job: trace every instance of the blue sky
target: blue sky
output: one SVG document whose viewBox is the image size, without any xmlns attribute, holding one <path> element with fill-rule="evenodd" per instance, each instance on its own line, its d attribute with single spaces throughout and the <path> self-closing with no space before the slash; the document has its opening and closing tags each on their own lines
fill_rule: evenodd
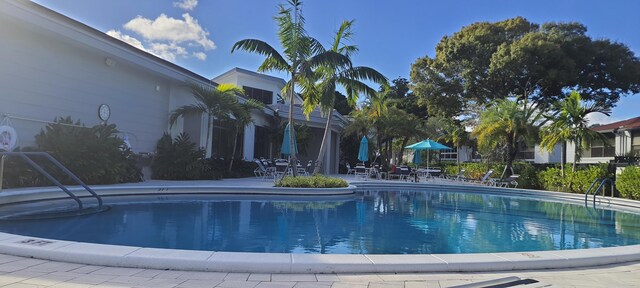
<svg viewBox="0 0 640 288">
<path fill-rule="evenodd" d="M 409 78 L 410 66 L 418 57 L 435 55 L 435 46 L 444 35 L 449 35 L 472 23 L 480 21 L 498 21 L 517 16 L 522 16 L 535 23 L 577 21 L 587 26 L 589 35 L 593 38 L 607 38 L 625 44 L 640 57 L 640 18 L 637 13 L 640 9 L 640 1 L 626 0 L 597 1 L 593 0 L 518 1 L 502 0 L 475 1 L 469 0 L 431 1 L 409 0 L 389 1 L 367 0 L 306 0 L 303 7 L 309 34 L 326 44 L 342 21 L 355 19 L 355 38 L 353 42 L 361 49 L 353 58 L 354 64 L 374 67 L 390 79 L 401 77 Z M 272 18 L 277 10 L 278 0 L 112 0 L 108 1 L 88 0 L 35 0 L 35 2 L 111 35 L 118 37 L 208 78 L 212 78 L 234 67 L 255 70 L 264 58 L 241 51 L 230 54 L 230 48 L 236 41 L 247 38 L 261 39 L 279 48 L 275 33 L 276 25 Z M 593 122 L 608 122 L 640 116 L 640 94 L 625 97 L 619 102 L 610 119 L 598 115 Z M 284 74 L 270 73 L 285 78 Z"/>
</svg>

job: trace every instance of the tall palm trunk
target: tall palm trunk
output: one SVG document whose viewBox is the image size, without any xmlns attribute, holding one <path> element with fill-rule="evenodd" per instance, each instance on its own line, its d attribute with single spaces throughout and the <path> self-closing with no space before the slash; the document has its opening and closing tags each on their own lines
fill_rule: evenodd
<svg viewBox="0 0 640 288">
<path fill-rule="evenodd" d="M 239 129 L 238 125 L 236 125 L 234 136 L 235 136 L 230 163 L 229 168 L 229 172 L 231 172 L 236 154 L 237 144 Z"/>
<path fill-rule="evenodd" d="M 406 148 L 404 148 L 407 144 L 409 140 L 409 137 L 404 137 L 403 141 L 402 139 L 402 144 L 399 151 L 398 150 L 397 157 L 397 163 L 401 163 L 403 161 L 401 161 L 403 156 L 404 150 Z"/>
<path fill-rule="evenodd" d="M 331 123 L 333 114 L 333 109 L 330 109 L 326 123 L 324 134 L 319 153 L 316 161 L 315 166 L 313 173 L 314 174 L 318 174 L 323 164 L 323 160 L 325 157 L 326 152 L 328 144 L 328 136 L 330 132 Z"/>
<path fill-rule="evenodd" d="M 565 177 L 565 173 L 566 151 L 567 147 L 566 145 L 566 141 L 563 141 L 561 145 L 561 163 L 560 161 L 561 169 L 561 175 L 563 179 Z"/>
<path fill-rule="evenodd" d="M 456 161 L 458 172 L 459 173 L 461 169 L 459 156 L 460 154 L 460 146 L 458 142 L 456 145 L 457 154 L 456 152 Z"/>
<path fill-rule="evenodd" d="M 206 132 L 205 154 L 206 156 L 211 157 L 212 155 L 212 142 L 211 144 L 211 148 L 210 150 L 209 144 L 211 141 L 211 133 L 213 126 L 213 118 L 211 114 L 209 113 L 208 112 L 207 123 L 207 134 Z"/>
<path fill-rule="evenodd" d="M 290 164 L 294 177 L 298 177 L 297 168 L 297 157 L 295 149 L 295 141 L 293 115 L 295 89 L 296 73 L 292 71 L 291 84 L 292 82 L 291 89 L 290 99 L 289 112 L 289 135 L 290 139 L 289 143 L 290 157 Z"/>
<path fill-rule="evenodd" d="M 513 175 L 513 170 L 512 166 L 518 151 L 515 139 L 515 135 L 512 134 L 514 133 L 509 133 L 507 136 L 506 146 L 507 150 L 507 162 L 503 171 L 501 178 L 504 179 L 506 175 L 507 170 L 510 170 Z"/>
</svg>

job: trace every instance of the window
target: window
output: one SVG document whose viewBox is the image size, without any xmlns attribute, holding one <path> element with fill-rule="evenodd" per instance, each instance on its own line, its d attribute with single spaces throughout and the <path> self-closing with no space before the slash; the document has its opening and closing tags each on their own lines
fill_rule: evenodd
<svg viewBox="0 0 640 288">
<path fill-rule="evenodd" d="M 519 150 L 515 158 L 517 160 L 534 160 L 535 158 L 535 145 L 534 147 L 530 147 L 530 146 L 523 142 L 522 142 L 518 144 L 519 146 Z"/>
<path fill-rule="evenodd" d="M 454 149 L 441 150 L 440 159 L 444 161 L 455 161 L 457 158 L 457 151 L 455 147 Z"/>
<path fill-rule="evenodd" d="M 632 153 L 635 155 L 640 156 L 640 130 L 634 130 L 636 131 L 632 131 L 631 136 L 632 134 L 631 146 L 632 144 Z"/>
<path fill-rule="evenodd" d="M 271 141 L 271 137 L 268 129 L 264 127 L 259 126 L 255 126 L 254 149 L 254 158 L 271 158 L 269 151 Z"/>
<path fill-rule="evenodd" d="M 606 138 L 606 141 L 596 140 L 591 144 L 591 148 L 584 151 L 583 156 L 586 157 L 615 157 L 615 135 L 612 133 L 606 133 L 602 135 Z"/>
<path fill-rule="evenodd" d="M 236 159 L 242 158 L 244 137 L 243 129 L 241 129 L 236 137 L 234 137 L 235 131 L 233 127 L 233 121 L 218 121 L 213 129 L 212 158 L 223 158 L 227 159 L 232 157 L 234 141 L 237 136 Z"/>
<path fill-rule="evenodd" d="M 273 102 L 273 93 L 274 92 L 265 90 L 249 87 L 247 86 L 243 86 L 243 88 L 247 97 L 254 99 L 261 102 L 265 104 L 272 104 Z"/>
</svg>

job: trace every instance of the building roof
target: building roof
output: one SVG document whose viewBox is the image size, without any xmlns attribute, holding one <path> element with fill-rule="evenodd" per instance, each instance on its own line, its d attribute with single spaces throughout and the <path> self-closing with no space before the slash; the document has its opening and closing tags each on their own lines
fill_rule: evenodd
<svg viewBox="0 0 640 288">
<path fill-rule="evenodd" d="M 286 83 L 284 79 L 260 73 L 237 67 L 235 67 L 212 79 L 214 81 L 219 78 L 221 78 L 229 74 L 237 73 L 241 73 L 250 75 L 264 79 L 276 82 L 276 83 L 284 86 Z"/>
<path fill-rule="evenodd" d="M 625 120 L 611 123 L 594 127 L 593 126 L 592 130 L 600 132 L 610 132 L 614 130 L 631 130 L 640 129 L 640 117 L 637 117 Z"/>
</svg>

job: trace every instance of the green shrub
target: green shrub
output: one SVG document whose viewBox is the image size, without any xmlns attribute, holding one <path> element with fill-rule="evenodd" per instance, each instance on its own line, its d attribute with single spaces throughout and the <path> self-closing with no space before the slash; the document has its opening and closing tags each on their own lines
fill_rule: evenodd
<svg viewBox="0 0 640 288">
<path fill-rule="evenodd" d="M 628 166 L 623 170 L 621 174 L 617 176 L 616 182 L 616 186 L 619 192 L 621 197 L 632 199 L 640 200 L 640 167 Z"/>
<path fill-rule="evenodd" d="M 558 168 L 549 168 L 546 170 L 539 173 L 539 177 L 543 188 L 547 190 L 568 192 L 575 193 L 585 193 L 591 185 L 595 179 L 601 178 L 611 177 L 608 168 L 608 164 L 591 165 L 581 168 L 573 172 L 567 168 L 565 171 L 565 177 L 561 177 L 561 170 Z"/>
<path fill-rule="evenodd" d="M 555 191 L 564 191 L 564 185 L 565 181 L 561 174 L 561 169 L 553 167 L 539 172 L 538 177 L 540 181 L 541 186 L 544 190 Z"/>
<path fill-rule="evenodd" d="M 517 180 L 518 184 L 518 188 L 533 189 L 540 189 L 541 187 L 540 181 L 538 177 L 538 168 L 529 163 L 525 162 L 518 162 L 513 164 L 514 174 L 520 174 L 519 178 Z"/>
<path fill-rule="evenodd" d="M 348 187 L 348 183 L 344 180 L 340 178 L 335 178 L 318 175 L 314 176 L 305 176 L 293 177 L 287 176 L 282 179 L 282 181 L 276 183 L 275 187 L 307 188 L 337 188 Z"/>
<path fill-rule="evenodd" d="M 136 166 L 137 162 L 133 154 L 116 135 L 117 131 L 116 125 L 98 125 L 91 127 L 80 127 L 80 121 L 73 122 L 70 117 L 54 119 L 55 123 L 49 124 L 34 138 L 38 147 L 31 150 L 42 151 L 49 153 L 83 181 L 87 184 L 110 184 L 142 181 L 141 169 Z M 75 184 L 72 180 L 56 168 L 44 161 L 40 160 L 36 162 L 44 165 L 46 170 L 65 184 Z M 27 168 L 24 174 L 38 177 L 30 180 L 23 179 L 17 184 L 52 185 L 49 181 Z"/>
<path fill-rule="evenodd" d="M 196 147 L 196 144 L 190 141 L 188 134 L 182 133 L 172 140 L 170 135 L 165 133 L 158 141 L 157 146 L 157 153 L 151 165 L 153 179 L 176 180 L 220 179 L 220 174 L 213 171 L 203 158 L 205 154 L 203 150 Z"/>
</svg>

